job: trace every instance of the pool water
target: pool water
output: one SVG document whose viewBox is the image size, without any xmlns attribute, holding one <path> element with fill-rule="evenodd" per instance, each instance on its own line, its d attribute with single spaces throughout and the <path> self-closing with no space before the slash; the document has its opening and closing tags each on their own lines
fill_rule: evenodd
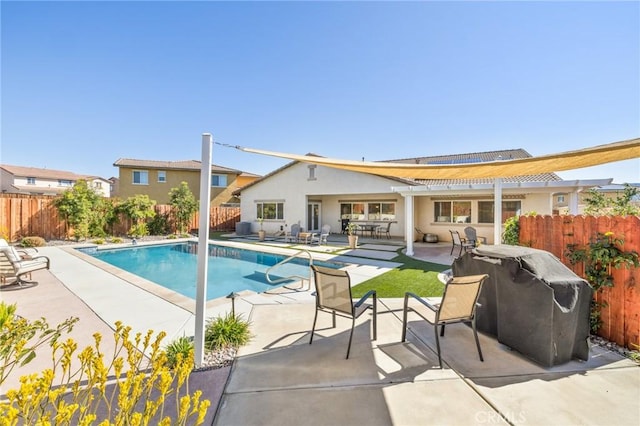
<svg viewBox="0 0 640 426">
<path fill-rule="evenodd" d="M 195 299 L 196 295 L 197 267 L 197 242 L 180 243 L 101 250 L 94 248 L 82 248 L 78 250 L 119 268 L 139 276 L 188 297 Z M 293 280 L 272 284 L 267 281 L 265 273 L 268 268 L 285 259 L 286 256 L 224 246 L 209 244 L 209 253 L 207 295 L 207 300 L 224 297 L 233 292 L 251 290 L 260 293 L 285 285 Z M 296 258 L 274 269 L 270 274 L 271 280 L 296 275 L 309 277 L 309 259 Z M 318 261 L 314 260 L 314 264 L 338 269 L 346 265 L 340 263 Z"/>
</svg>

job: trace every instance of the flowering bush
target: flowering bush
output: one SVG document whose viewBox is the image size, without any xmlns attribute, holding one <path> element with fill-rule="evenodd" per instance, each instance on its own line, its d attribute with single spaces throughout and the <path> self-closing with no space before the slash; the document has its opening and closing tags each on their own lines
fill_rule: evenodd
<svg viewBox="0 0 640 426">
<path fill-rule="evenodd" d="M 193 368 L 193 356 L 184 357 L 179 353 L 173 369 L 169 368 L 165 351 L 161 350 L 160 343 L 165 336 L 164 332 L 158 333 L 154 339 L 151 329 L 144 336 L 139 332 L 131 339 L 131 329 L 117 322 L 114 337 L 116 345 L 113 358 L 106 358 L 100 348 L 101 334 L 94 334 L 95 344 L 77 352 L 77 343 L 70 338 L 63 342 L 58 339 L 62 332 L 68 331 L 77 319 L 71 319 L 51 330 L 43 319 L 33 322 L 14 316 L 15 307 L 6 307 L 0 310 L 1 353 L 7 356 L 0 358 L 1 385 L 12 367 L 18 363 L 23 366 L 36 356 L 33 347 L 29 345 L 28 340 L 41 332 L 43 336 L 35 343 L 42 344 L 43 340 L 51 345 L 53 366 L 39 373 L 21 377 L 19 389 L 11 389 L 6 392 L 6 399 L 0 402 L 0 424 L 53 424 L 62 425 L 117 424 L 158 425 L 181 424 L 202 424 L 211 402 L 201 399 L 202 392 L 198 390 L 189 394 L 187 379 Z M 164 408 L 170 394 L 175 399 L 176 413 L 173 419 L 164 413 Z"/>
<path fill-rule="evenodd" d="M 640 266 L 639 254 L 634 251 L 625 252 L 621 249 L 625 241 L 621 238 L 616 238 L 613 232 L 609 231 L 603 234 L 599 232 L 590 242 L 587 246 L 581 248 L 574 244 L 568 245 L 565 255 L 571 264 L 583 263 L 584 269 L 584 275 L 595 291 L 600 291 L 605 288 L 614 286 L 613 277 L 611 273 L 611 267 L 618 269 L 622 267 L 630 268 Z M 601 327 L 600 312 L 603 304 L 593 300 L 591 306 L 591 328 L 594 333 Z"/>
</svg>

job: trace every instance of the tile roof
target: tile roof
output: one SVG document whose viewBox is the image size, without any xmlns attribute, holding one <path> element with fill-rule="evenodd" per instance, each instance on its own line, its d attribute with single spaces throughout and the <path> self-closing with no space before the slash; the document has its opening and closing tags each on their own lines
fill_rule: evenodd
<svg viewBox="0 0 640 426">
<path fill-rule="evenodd" d="M 0 167 L 1 168 L 15 176 L 24 177 L 31 177 L 45 179 L 60 179 L 76 181 L 80 179 L 99 178 L 98 176 L 84 175 L 77 174 L 72 172 L 50 169 L 18 166 L 2 164 Z"/>
<path fill-rule="evenodd" d="M 403 159 L 385 160 L 384 162 L 394 163 L 443 165 L 446 164 L 467 164 L 500 160 L 506 160 L 528 158 L 532 157 L 528 152 L 523 149 L 509 149 L 507 150 L 500 150 L 457 154 L 407 158 Z M 476 184 L 493 183 L 494 179 L 452 179 L 446 180 L 424 179 L 415 179 L 414 182 L 424 185 L 442 185 L 465 184 Z M 534 182 L 557 181 L 563 180 L 559 176 L 554 173 L 541 173 L 541 174 L 503 178 L 503 182 Z"/>
<path fill-rule="evenodd" d="M 121 158 L 112 164 L 117 167 L 137 167 L 155 169 L 189 170 L 201 170 L 201 161 L 195 160 L 168 161 L 145 160 Z M 242 171 L 212 164 L 212 171 L 220 172 L 241 174 Z"/>
</svg>

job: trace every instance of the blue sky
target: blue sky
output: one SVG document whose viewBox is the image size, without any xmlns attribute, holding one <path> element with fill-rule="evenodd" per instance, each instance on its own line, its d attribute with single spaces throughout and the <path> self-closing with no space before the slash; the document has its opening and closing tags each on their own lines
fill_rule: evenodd
<svg viewBox="0 0 640 426">
<path fill-rule="evenodd" d="M 377 160 L 519 148 L 537 156 L 640 137 L 640 2 L 288 2 L 1 2 L 1 138 L 0 163 L 58 169 L 109 177 L 118 175 L 112 164 L 119 158 L 162 160 L 200 159 L 202 133 L 211 133 L 219 143 L 301 154 L 312 152 L 332 158 Z M 287 161 L 248 153 L 216 145 L 213 152 L 213 163 L 264 175 Z M 639 159 L 558 174 L 565 179 L 614 178 L 614 182 L 640 182 Z"/>
</svg>

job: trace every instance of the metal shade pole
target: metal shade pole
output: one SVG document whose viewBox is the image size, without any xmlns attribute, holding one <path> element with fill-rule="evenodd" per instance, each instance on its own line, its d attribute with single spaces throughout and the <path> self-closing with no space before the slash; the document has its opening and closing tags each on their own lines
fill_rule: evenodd
<svg viewBox="0 0 640 426">
<path fill-rule="evenodd" d="M 204 341 L 205 319 L 206 300 L 208 272 L 208 264 L 209 252 L 208 248 L 210 221 L 210 202 L 211 180 L 212 152 L 212 135 L 205 132 L 202 136 L 202 154 L 200 184 L 200 202 L 197 259 L 197 276 L 196 309 L 194 343 L 194 360 L 196 368 L 202 367 L 204 360 Z"/>
</svg>

